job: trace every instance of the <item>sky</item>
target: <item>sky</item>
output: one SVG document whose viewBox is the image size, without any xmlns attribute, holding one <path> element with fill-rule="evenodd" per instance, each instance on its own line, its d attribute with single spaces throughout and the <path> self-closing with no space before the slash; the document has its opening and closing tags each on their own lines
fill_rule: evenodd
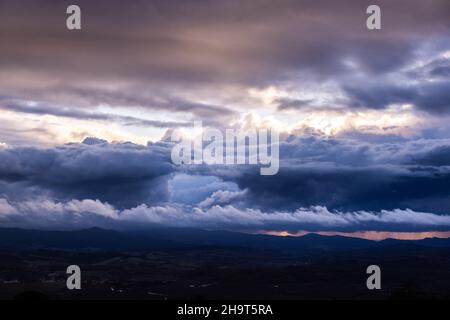
<svg viewBox="0 0 450 320">
<path fill-rule="evenodd" d="M 161 226 L 238 230 L 276 234 L 300 234 L 308 232 L 390 235 L 402 232 L 425 234 L 450 231 L 450 2 L 446 0 L 345 0 L 225 0 L 75 1 L 81 8 L 82 30 L 66 30 L 66 9 L 73 1 L 0 1 L 0 226 L 54 229 L 66 229 L 96 226 L 121 229 Z M 175 128 L 192 128 L 194 121 L 202 121 L 205 127 L 224 128 L 271 128 L 280 132 L 280 171 L 274 176 L 261 176 L 255 166 L 174 165 L 169 157 L 174 144 L 168 138 Z M 366 9 L 371 3 L 381 6 L 382 30 L 368 30 Z"/>
</svg>

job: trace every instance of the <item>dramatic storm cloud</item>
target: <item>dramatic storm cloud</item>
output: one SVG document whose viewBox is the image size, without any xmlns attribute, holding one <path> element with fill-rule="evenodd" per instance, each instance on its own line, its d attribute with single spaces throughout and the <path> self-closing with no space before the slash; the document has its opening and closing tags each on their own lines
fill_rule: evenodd
<svg viewBox="0 0 450 320">
<path fill-rule="evenodd" d="M 281 144 L 281 171 L 275 176 L 261 176 L 257 168 L 245 166 L 172 165 L 170 157 L 171 144 L 162 142 L 143 146 L 127 143 L 110 143 L 94 138 L 87 139 L 81 144 L 70 144 L 49 149 L 28 147 L 4 147 L 0 152 L 3 161 L 0 170 L 3 225 L 28 224 L 34 222 L 41 227 L 54 224 L 67 227 L 95 225 L 117 227 L 122 220 L 129 227 L 141 220 L 149 225 L 195 226 L 213 228 L 235 228 L 291 230 L 323 229 L 330 230 L 408 230 L 448 229 L 448 185 L 450 181 L 450 140 L 418 140 L 372 144 L 353 140 L 313 137 L 290 137 Z"/>
<path fill-rule="evenodd" d="M 368 30 L 366 24 L 368 0 L 257 0 L 176 1 L 172 0 L 132 1 L 77 1 L 82 13 L 82 29 L 69 31 L 65 25 L 67 1 L 0 1 L 0 226 L 21 226 L 47 228 L 71 228 L 96 225 L 117 228 L 158 225 L 249 230 L 339 230 L 343 231 L 378 230 L 394 231 L 450 230 L 450 128 L 450 2 L 446 0 L 376 0 L 382 11 L 382 30 Z M 280 167 L 277 175 L 261 177 L 258 165 L 174 165 L 171 161 L 171 132 L 180 127 L 187 137 L 197 134 L 189 127 L 198 120 L 213 128 L 272 128 L 280 133 Z"/>
<path fill-rule="evenodd" d="M 98 139 L 87 139 L 81 144 L 70 144 L 50 149 L 27 147 L 6 148 L 0 149 L 0 156 L 2 160 L 0 167 L 0 192 L 4 192 L 12 198 L 28 196 L 32 194 L 50 194 L 58 198 L 77 197 L 94 197 L 120 205 L 124 205 L 136 202 L 144 202 L 153 199 L 163 199 L 167 197 L 166 176 L 173 171 L 170 160 L 169 147 L 163 144 L 153 144 L 147 147 L 130 144 L 110 144 Z"/>
</svg>

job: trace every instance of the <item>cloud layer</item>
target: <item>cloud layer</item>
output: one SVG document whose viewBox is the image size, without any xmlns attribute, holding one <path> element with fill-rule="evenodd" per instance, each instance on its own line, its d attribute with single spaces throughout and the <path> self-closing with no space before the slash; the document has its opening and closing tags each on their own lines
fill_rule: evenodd
<svg viewBox="0 0 450 320">
<path fill-rule="evenodd" d="M 365 230 L 448 229 L 450 169 L 450 2 L 446 0 L 378 0 L 382 12 L 382 30 L 368 31 L 366 25 L 368 0 L 218 0 L 213 2 L 192 0 L 110 1 L 77 1 L 82 11 L 82 31 L 68 31 L 65 27 L 67 1 L 26 1 L 0 0 L 0 173 L 0 225 L 76 226 L 94 224 L 119 226 L 143 224 L 178 225 L 211 228 Z M 280 170 L 276 176 L 260 176 L 257 166 L 174 166 L 170 160 L 171 144 L 167 138 L 175 127 L 186 127 L 196 119 L 218 128 L 237 128 L 274 127 L 280 131 Z"/>
<path fill-rule="evenodd" d="M 0 167 L 0 193 L 2 197 L 2 225 L 27 224 L 33 223 L 43 226 L 53 221 L 61 226 L 65 220 L 68 226 L 107 222 L 116 226 L 119 221 L 128 225 L 141 220 L 147 223 L 173 224 L 211 228 L 245 228 L 308 229 L 391 230 L 448 228 L 448 209 L 450 173 L 450 141 L 441 139 L 370 143 L 356 140 L 315 136 L 288 136 L 282 140 L 280 148 L 280 172 L 274 176 L 261 176 L 256 166 L 213 166 L 201 165 L 175 166 L 170 161 L 171 142 L 159 142 L 145 146 L 128 143 L 110 143 L 94 138 L 53 148 L 15 147 L 3 146 L 0 155 L 3 160 Z"/>
<path fill-rule="evenodd" d="M 225 229 L 253 231 L 261 230 L 282 231 L 361 231 L 384 230 L 407 231 L 445 230 L 450 228 L 450 216 L 396 209 L 391 211 L 385 210 L 378 212 L 359 211 L 355 212 L 331 212 L 325 207 L 318 206 L 307 208 L 301 208 L 291 212 L 287 211 L 264 212 L 259 210 L 249 209 L 239 209 L 230 205 L 226 206 L 215 205 L 205 209 L 195 207 L 171 205 L 159 206 L 148 206 L 144 204 L 129 209 L 119 210 L 108 204 L 95 200 L 73 200 L 66 202 L 55 202 L 43 199 L 18 203 L 11 203 L 4 199 L 0 199 L 0 222 L 3 226 L 12 227 L 29 227 L 69 229 L 84 227 L 140 228 L 159 227 L 190 227 L 214 229 Z"/>
<path fill-rule="evenodd" d="M 425 4 L 420 0 L 378 1 L 383 13 L 383 28 L 378 32 L 368 32 L 365 22 L 368 0 L 335 1 L 327 0 L 318 1 L 290 0 L 235 1 L 223 0 L 205 3 L 192 0 L 182 1 L 136 1 L 131 5 L 118 1 L 78 1 L 82 9 L 83 29 L 79 32 L 71 32 L 65 29 L 64 21 L 67 2 L 54 3 L 49 1 L 19 3 L 15 1 L 3 0 L 1 4 L 0 21 L 1 34 L 0 68 L 6 76 L 0 78 L 0 108 L 15 113 L 64 117 L 82 120 L 116 122 L 122 125 L 169 127 L 197 118 L 215 124 L 235 119 L 245 111 L 268 112 L 281 117 L 296 111 L 327 110 L 356 111 L 387 108 L 393 104 L 411 104 L 416 111 L 424 111 L 432 115 L 448 113 L 449 57 L 450 6 L 447 0 L 431 0 Z M 248 94 L 249 90 L 264 90 L 270 86 L 282 91 L 287 95 L 274 98 L 271 106 L 264 106 L 261 100 Z M 101 113 L 103 106 L 126 113 L 121 116 Z"/>
</svg>

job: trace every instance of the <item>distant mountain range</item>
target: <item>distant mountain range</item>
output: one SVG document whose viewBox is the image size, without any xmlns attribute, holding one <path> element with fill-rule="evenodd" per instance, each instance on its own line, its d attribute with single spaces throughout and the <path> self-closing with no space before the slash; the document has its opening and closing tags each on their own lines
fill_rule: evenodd
<svg viewBox="0 0 450 320">
<path fill-rule="evenodd" d="M 143 231 L 117 231 L 95 228 L 73 231 L 56 231 L 30 230 L 10 228 L 0 228 L 0 248 L 7 249 L 53 249 L 76 250 L 92 249 L 117 251 L 126 250 L 175 249 L 199 247 L 226 247 L 285 250 L 338 250 L 361 249 L 388 246 L 415 246 L 438 247 L 450 247 L 450 239 L 444 239 L 432 238 L 420 240 L 401 240 L 389 239 L 381 241 L 376 241 L 340 236 L 323 236 L 315 234 L 310 234 L 299 237 L 285 237 L 266 235 L 258 235 L 226 231 L 208 231 L 193 229 L 172 228 L 154 229 Z"/>
</svg>

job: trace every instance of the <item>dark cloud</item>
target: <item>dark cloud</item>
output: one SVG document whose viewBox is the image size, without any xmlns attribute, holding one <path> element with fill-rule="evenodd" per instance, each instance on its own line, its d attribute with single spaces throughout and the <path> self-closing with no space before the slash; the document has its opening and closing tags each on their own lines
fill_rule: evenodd
<svg viewBox="0 0 450 320">
<path fill-rule="evenodd" d="M 168 177 L 174 170 L 170 161 L 170 150 L 168 145 L 162 143 L 152 144 L 148 147 L 140 146 L 129 143 L 110 144 L 97 140 L 88 139 L 84 144 L 70 144 L 54 148 L 16 147 L 0 149 L 0 156 L 2 160 L 0 166 L 0 180 L 12 184 L 6 188 L 1 188 L 0 192 L 9 197 L 26 199 L 31 194 L 51 195 L 58 199 L 77 199 L 92 198 L 110 202 L 119 206 L 128 206 L 137 202 L 141 203 L 163 201 L 168 198 L 167 183 Z"/>
<path fill-rule="evenodd" d="M 448 168 L 450 156 L 449 140 L 413 140 L 370 143 L 351 139 L 296 136 L 291 136 L 282 142 L 280 149 L 281 164 L 279 174 L 272 176 L 261 176 L 256 166 L 172 166 L 170 159 L 171 142 L 153 143 L 146 147 L 127 143 L 108 143 L 103 140 L 94 138 L 86 139 L 83 143 L 69 144 L 54 148 L 8 147 L 0 150 L 0 196 L 12 203 L 36 203 L 41 198 L 63 203 L 90 199 L 113 205 L 116 218 L 120 216 L 118 212 L 132 208 L 135 216 L 132 221 L 142 219 L 165 207 L 177 217 L 190 210 L 200 210 L 214 213 L 214 219 L 225 220 L 217 224 L 213 221 L 205 221 L 205 226 L 214 225 L 241 226 L 246 223 L 243 217 L 248 215 L 250 224 L 260 213 L 269 214 L 278 212 L 282 219 L 284 211 L 292 213 L 299 209 L 320 206 L 331 212 L 381 212 L 387 210 L 400 216 L 409 210 L 448 215 L 450 172 Z M 203 218 L 180 218 L 179 223 L 202 224 Z M 289 223 L 270 223 L 266 225 L 260 221 L 261 227 L 289 227 Z M 314 228 L 304 221 L 305 217 L 299 215 L 299 226 Z M 374 222 L 361 225 L 387 229 L 387 224 L 378 225 Z M 263 219 L 276 220 L 278 216 L 271 216 Z M 225 217 L 220 218 L 219 212 L 225 213 Z M 309 212 L 314 209 L 304 209 Z"/>
<path fill-rule="evenodd" d="M 277 210 L 283 209 L 290 210 L 305 206 L 323 205 L 330 209 L 347 211 L 358 210 L 375 210 L 403 208 L 410 208 L 416 210 L 426 210 L 443 214 L 448 212 L 446 201 L 449 197 L 447 186 L 450 182 L 450 172 L 446 166 L 445 158 L 440 150 L 447 150 L 449 140 L 433 140 L 377 142 L 365 142 L 349 139 L 325 139 L 317 137 L 291 137 L 281 144 L 280 151 L 281 162 L 279 174 L 272 176 L 260 176 L 257 169 L 245 167 L 240 170 L 212 171 L 219 176 L 236 182 L 241 189 L 247 189 L 247 201 L 258 208 Z"/>
<path fill-rule="evenodd" d="M 450 60 L 447 56 L 437 57 L 433 56 L 430 61 L 417 66 L 417 61 L 414 67 L 409 66 L 406 71 L 401 69 L 394 74 L 367 77 L 363 79 L 351 78 L 350 76 L 348 83 L 342 83 L 341 87 L 348 98 L 347 105 L 357 108 L 362 108 L 383 109 L 393 104 L 409 104 L 420 110 L 433 114 L 441 114 L 450 112 L 450 75 L 447 70 L 450 70 Z M 450 42 L 446 45 L 450 47 Z"/>
<path fill-rule="evenodd" d="M 310 108 L 314 101 L 313 99 L 290 99 L 285 98 L 281 99 L 276 99 L 273 103 L 277 104 L 277 108 L 279 111 L 292 110 L 302 110 Z"/>
<path fill-rule="evenodd" d="M 231 112 L 224 107 L 182 98 L 184 91 L 195 93 L 200 87 L 211 95 L 229 86 L 260 86 L 291 80 L 301 74 L 311 79 L 331 79 L 339 83 L 347 82 L 345 76 L 354 71 L 346 63 L 355 62 L 358 69 L 372 75 L 377 75 L 399 70 L 414 58 L 419 43 L 437 41 L 449 31 L 450 6 L 447 0 L 417 1 L 376 1 L 382 8 L 383 29 L 377 32 L 367 31 L 365 10 L 372 2 L 367 0 L 337 1 L 326 0 L 318 2 L 302 0 L 222 1 L 135 1 L 131 4 L 119 1 L 77 1 L 82 9 L 83 31 L 72 32 L 65 29 L 65 9 L 71 2 L 61 1 L 20 2 L 3 0 L 0 3 L 1 55 L 0 66 L 2 72 L 14 76 L 0 79 L 2 90 L 12 95 L 31 100 L 39 96 L 38 100 L 67 105 L 70 98 L 75 96 L 91 106 L 103 103 L 119 105 L 125 102 L 155 110 L 166 109 L 177 112 L 191 111 L 199 117 L 221 117 Z M 393 91 L 394 102 L 406 93 Z M 434 69 L 434 74 L 445 74 L 445 67 Z M 169 100 L 162 103 L 157 103 L 159 97 Z"/>
<path fill-rule="evenodd" d="M 253 230 L 258 231 L 262 230 L 299 231 L 347 231 L 364 230 L 406 231 L 448 230 L 450 226 L 450 216 L 445 216 L 410 210 L 384 210 L 380 212 L 360 211 L 349 212 L 331 211 L 324 207 L 318 206 L 307 208 L 300 208 L 294 211 L 274 211 L 270 212 L 252 209 L 239 209 L 232 206 L 222 206 L 216 205 L 207 209 L 195 207 L 175 205 L 155 206 L 148 206 L 144 204 L 124 210 L 119 210 L 109 204 L 90 199 L 56 202 L 45 199 L 16 203 L 0 198 L 0 224 L 9 227 L 25 226 L 44 229 L 59 228 L 68 229 L 97 226 L 112 228 L 141 228 L 158 226 L 207 228 L 212 229 Z"/>
<path fill-rule="evenodd" d="M 22 101 L 18 101 L 0 98 L 0 109 L 23 113 L 39 115 L 51 115 L 72 118 L 80 120 L 116 121 L 124 124 L 125 125 L 130 125 L 150 127 L 157 127 L 161 128 L 191 126 L 192 122 L 178 122 L 164 121 L 150 120 L 127 116 L 123 116 L 83 111 L 77 108 L 73 108 L 57 106 L 33 102 L 32 104 Z"/>
<path fill-rule="evenodd" d="M 391 168 L 379 168 L 321 167 L 317 164 L 295 168 L 281 168 L 278 175 L 265 179 L 257 175 L 251 176 L 247 175 L 237 180 L 239 187 L 249 189 L 249 196 L 260 208 L 285 209 L 292 209 L 303 206 L 310 206 L 319 203 L 331 209 L 342 210 L 375 210 L 402 208 L 411 208 L 415 210 L 427 210 L 444 214 L 448 212 L 448 207 L 442 201 L 449 198 L 447 185 L 450 181 L 450 175 L 448 171 L 440 172 L 427 168 L 409 169 Z"/>
<path fill-rule="evenodd" d="M 425 153 L 418 152 L 418 153 L 412 156 L 408 162 L 412 164 L 418 164 L 424 166 L 430 166 L 437 167 L 446 166 L 450 166 L 450 146 L 446 145 L 442 145 L 434 148 Z"/>
<path fill-rule="evenodd" d="M 399 104 L 412 103 L 419 99 L 417 89 L 414 87 L 406 87 L 396 84 L 380 83 L 382 84 L 357 84 L 342 87 L 349 97 L 353 106 L 360 108 L 364 108 L 383 109 L 392 104 Z"/>
<path fill-rule="evenodd" d="M 196 1 L 155 0 L 149 1 L 77 1 L 82 9 L 83 31 L 65 30 L 65 8 L 72 2 L 47 0 L 37 2 L 0 0 L 0 80 L 2 109 L 16 112 L 103 121 L 117 121 L 123 124 L 160 127 L 182 125 L 193 118 L 220 125 L 243 110 L 238 92 L 246 92 L 251 87 L 263 88 L 270 84 L 295 90 L 306 81 L 310 89 L 330 81 L 345 94 L 325 106 L 314 99 L 279 99 L 273 102 L 279 111 L 290 111 L 337 108 L 360 111 L 365 108 L 383 109 L 393 104 L 411 104 L 417 109 L 436 115 L 448 113 L 450 97 L 449 59 L 438 57 L 449 46 L 450 8 L 449 0 L 420 0 L 376 1 L 382 8 L 382 31 L 370 31 L 365 27 L 366 9 L 373 1 L 243 0 Z M 33 215 L 42 218 L 42 223 L 57 221 L 102 223 L 106 220 L 160 222 L 169 225 L 242 228 L 329 228 L 346 229 L 396 227 L 403 230 L 418 225 L 423 228 L 448 227 L 448 209 L 450 174 L 448 170 L 448 140 L 366 136 L 354 131 L 338 138 L 315 136 L 289 136 L 280 146 L 281 168 L 276 176 L 260 176 L 258 168 L 250 166 L 172 166 L 170 159 L 171 144 L 167 141 L 141 146 L 129 143 L 111 143 L 95 138 L 76 143 L 46 148 L 27 146 L 0 147 L 0 218 L 10 224 L 32 223 Z M 93 107 L 106 104 L 110 107 L 130 107 L 150 113 L 166 112 L 165 122 L 93 112 Z M 179 174 L 208 177 L 209 185 L 201 190 L 196 185 L 183 194 L 174 195 L 169 183 Z M 15 129 L 3 125 L 0 131 L 2 137 L 11 135 Z M 196 203 L 180 204 L 170 199 L 186 199 Z M 412 70 L 418 60 L 426 64 Z"/>
<path fill-rule="evenodd" d="M 405 85 L 387 82 L 376 84 L 369 83 L 346 85 L 343 88 L 350 100 L 350 104 L 358 108 L 364 108 L 383 109 L 393 104 L 410 104 L 421 110 L 434 114 L 441 114 L 450 112 L 450 80 L 445 81 L 425 82 L 413 85 Z"/>
<path fill-rule="evenodd" d="M 419 108 L 429 112 L 441 114 L 450 112 L 450 79 L 446 81 L 442 81 L 430 84 L 424 85 L 418 88 L 419 96 L 418 101 L 414 103 L 419 107 Z"/>
</svg>

